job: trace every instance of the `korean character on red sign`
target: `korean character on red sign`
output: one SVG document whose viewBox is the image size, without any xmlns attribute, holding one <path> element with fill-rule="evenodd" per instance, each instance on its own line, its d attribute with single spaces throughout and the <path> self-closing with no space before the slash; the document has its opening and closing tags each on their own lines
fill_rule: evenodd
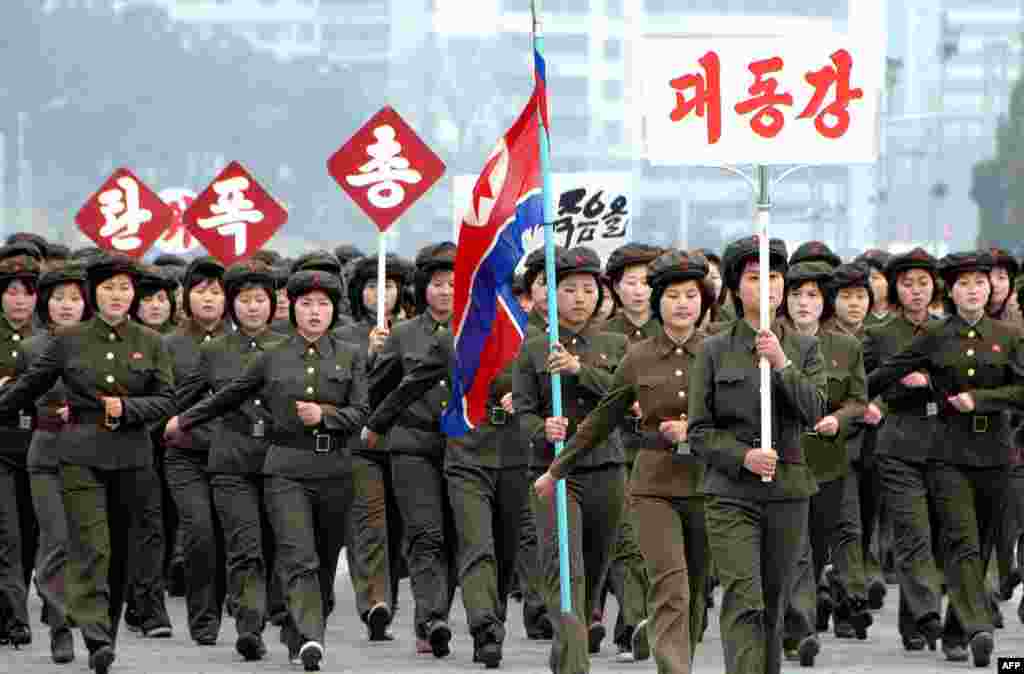
<svg viewBox="0 0 1024 674">
<path fill-rule="evenodd" d="M 405 190 L 401 183 L 417 184 L 423 179 L 420 172 L 410 168 L 410 161 L 401 156 L 402 146 L 396 139 L 397 135 L 395 129 L 389 125 L 383 125 L 374 129 L 373 133 L 377 141 L 366 148 L 366 152 L 373 159 L 360 167 L 358 174 L 346 176 L 348 184 L 355 187 L 373 186 L 367 192 L 367 197 L 371 205 L 380 209 L 389 209 L 399 206 L 405 198 Z"/>
<path fill-rule="evenodd" d="M 764 138 L 774 138 L 784 128 L 785 118 L 777 106 L 782 105 L 793 106 L 793 96 L 787 93 L 777 93 L 779 84 L 777 79 L 766 75 L 779 72 L 784 68 L 784 61 L 780 56 L 751 62 L 748 68 L 756 79 L 747 91 L 752 97 L 733 106 L 737 113 L 745 115 L 757 110 L 759 111 L 750 120 L 750 125 L 754 132 Z"/>
<path fill-rule="evenodd" d="M 706 118 L 708 143 L 715 144 L 720 140 L 722 132 L 720 62 L 718 54 L 710 50 L 698 61 L 704 70 L 704 74 L 687 74 L 670 81 L 670 86 L 676 90 L 676 107 L 670 114 L 670 119 L 674 122 L 679 122 L 695 111 L 699 118 Z M 688 99 L 685 94 L 692 89 L 693 97 Z"/>
<path fill-rule="evenodd" d="M 841 138 L 849 128 L 850 120 L 849 105 L 852 100 L 863 98 L 863 89 L 850 87 L 850 79 L 853 62 L 852 56 L 843 48 L 831 54 L 832 65 L 827 65 L 820 70 L 807 73 L 804 78 L 816 89 L 807 106 L 797 119 L 815 117 L 814 124 L 819 134 L 830 139 Z M 833 85 L 835 86 L 835 101 L 821 109 L 825 99 Z M 830 125 L 826 121 L 826 115 L 830 115 L 836 121 Z"/>
</svg>

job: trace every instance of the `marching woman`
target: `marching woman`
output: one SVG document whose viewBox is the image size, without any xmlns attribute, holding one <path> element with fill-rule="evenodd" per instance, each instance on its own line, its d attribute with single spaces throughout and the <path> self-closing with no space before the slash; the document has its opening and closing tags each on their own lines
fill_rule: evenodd
<svg viewBox="0 0 1024 674">
<path fill-rule="evenodd" d="M 67 391 L 63 383 L 59 383 L 36 402 L 35 428 L 27 458 L 33 502 L 39 527 L 39 546 L 36 559 L 36 584 L 44 601 L 43 621 L 50 627 L 51 657 L 58 665 L 74 660 L 73 639 L 67 619 L 64 586 L 64 571 L 67 558 L 68 532 L 60 479 L 60 431 L 63 424 L 59 411 L 67 405 Z M 53 339 L 53 332 L 59 328 L 68 328 L 91 318 L 92 312 L 87 302 L 87 278 L 84 271 L 77 267 L 64 267 L 43 273 L 39 280 L 36 313 L 48 330 L 21 343 L 22 357 L 19 361 L 19 374 L 26 372 L 29 365 L 39 358 Z"/>
<path fill-rule="evenodd" d="M 869 249 L 860 255 L 855 261 L 867 266 L 869 270 L 869 277 L 873 298 L 873 307 L 864 321 L 865 327 L 880 324 L 889 319 L 891 311 L 895 311 L 896 307 L 890 305 L 889 282 L 887 275 L 887 266 L 893 255 L 878 249 Z"/>
<path fill-rule="evenodd" d="M 936 424 L 939 408 L 924 372 L 917 372 L 884 386 L 869 385 L 872 400 L 865 415 L 867 423 L 880 426 L 875 447 L 875 466 L 878 473 L 885 518 L 891 522 L 893 563 L 899 578 L 899 631 L 906 651 L 921 651 L 927 645 L 932 651 L 943 630 L 940 618 L 941 590 L 939 533 L 933 516 L 928 483 L 928 465 L 935 442 Z M 936 260 L 921 248 L 890 258 L 886 269 L 891 317 L 886 322 L 868 327 L 865 343 L 865 367 L 869 380 L 875 368 L 907 347 L 917 337 L 926 333 L 931 319 L 928 308 L 932 301 L 937 278 Z"/>
<path fill-rule="evenodd" d="M 1008 251 L 998 248 L 992 248 L 988 251 L 992 257 L 993 267 L 990 273 L 990 278 L 992 293 L 986 308 L 988 315 L 997 320 L 1011 320 L 1009 308 L 1014 286 L 1014 282 L 1019 270 L 1019 265 L 1017 261 Z"/>
<path fill-rule="evenodd" d="M 781 303 L 787 258 L 784 242 L 774 239 L 770 242 L 770 269 L 759 268 L 757 238 L 749 237 L 729 244 L 723 257 L 726 287 L 731 291 L 738 319 L 704 342 L 690 377 L 689 412 L 689 439 L 695 453 L 707 463 L 702 492 L 707 495 L 706 516 L 708 537 L 722 588 L 721 631 L 727 671 L 731 674 L 778 674 L 781 665 L 783 613 L 797 576 L 797 566 L 807 529 L 809 499 L 818 489 L 801 447 L 801 429 L 815 426 L 824 415 L 826 372 L 816 338 L 800 335 L 780 321 L 771 326 L 760 326 L 759 274 L 769 274 L 771 316 Z M 759 357 L 767 359 L 771 366 L 773 434 L 769 451 L 761 449 L 760 426 L 761 405 Z"/>
<path fill-rule="evenodd" d="M 631 487 L 638 539 L 651 584 L 647 600 L 651 616 L 633 632 L 630 649 L 637 660 L 646 658 L 650 635 L 658 674 L 688 674 L 706 622 L 705 586 L 708 563 L 703 497 L 698 493 L 705 466 L 688 450 L 687 435 L 688 376 L 704 335 L 697 328 L 714 303 L 711 285 L 704 283 L 709 263 L 700 255 L 669 251 L 660 255 L 650 266 L 651 310 L 660 332 L 633 346 L 617 369 L 608 395 L 582 422 L 536 486 L 538 493 L 550 494 L 556 481 L 571 476 L 578 464 L 606 442 L 615 429 L 630 419 L 628 412 L 638 401 L 643 414 L 639 425 L 642 443 L 633 466 Z"/>
<path fill-rule="evenodd" d="M 800 262 L 790 267 L 786 274 L 782 315 L 798 334 L 816 338 L 824 360 L 827 383 L 825 416 L 802 436 L 803 453 L 819 487 L 818 493 L 811 497 L 808 531 L 799 565 L 799 573 L 787 613 L 787 655 L 799 659 L 802 666 L 812 666 L 820 645 L 816 632 L 827 630 L 830 613 L 835 609 L 837 633 L 847 636 L 842 630 L 849 628 L 851 636 L 865 639 L 872 620 L 867 608 L 859 529 L 841 528 L 844 499 L 856 483 L 850 479 L 850 444 L 855 441 L 859 428 L 854 421 L 862 417 L 867 402 L 862 347 L 858 339 L 822 328 L 831 317 L 834 309 L 828 289 L 832 278 L 832 268 L 826 262 Z M 828 585 L 818 586 L 830 552 L 837 592 L 835 605 Z M 860 517 L 855 498 L 848 506 L 853 508 L 853 517 Z"/>
<path fill-rule="evenodd" d="M 215 513 L 208 465 L 211 446 L 209 432 L 202 429 L 188 436 L 165 438 L 167 446 L 165 461 L 166 478 L 176 506 L 183 543 L 189 634 L 199 646 L 215 646 L 218 637 L 225 596 L 225 562 L 223 534 Z M 225 321 L 224 267 L 212 257 L 201 257 L 191 262 L 185 275 L 183 303 L 187 320 L 173 333 L 164 338 L 173 360 L 173 374 L 176 387 L 185 381 L 198 365 L 201 345 L 227 334 L 229 327 Z M 179 401 L 178 412 L 185 409 Z"/>
<path fill-rule="evenodd" d="M 0 396 L 0 416 L 10 419 L 52 389 L 59 378 L 67 388 L 67 423 L 62 428 L 60 439 L 60 472 L 69 543 L 65 577 L 67 616 L 81 630 L 90 655 L 89 666 L 99 674 L 106 674 L 115 658 L 114 650 L 126 579 L 126 567 L 135 548 L 131 513 L 139 507 L 140 472 L 152 466 L 152 446 L 147 426 L 174 411 L 170 359 L 158 334 L 129 320 L 137 268 L 130 259 L 106 255 L 89 265 L 90 296 L 98 314 L 93 318 L 73 327 L 59 328 L 42 354 Z"/>
<path fill-rule="evenodd" d="M 382 641 L 394 639 L 387 631 L 397 606 L 399 581 L 402 575 L 401 522 L 391 478 L 389 454 L 380 447 L 371 450 L 358 435 L 349 440 L 353 471 L 352 536 L 346 553 L 355 561 L 349 565 L 359 569 L 366 581 L 356 590 L 357 610 L 362 621 L 367 625 L 370 641 Z M 390 334 L 390 326 L 398 320 L 399 302 L 408 267 L 396 256 L 388 254 L 385 264 L 385 300 L 387 327 L 379 329 L 376 323 L 378 295 L 377 279 L 378 265 L 377 257 L 363 257 L 355 261 L 347 286 L 354 324 L 339 329 L 336 333 L 340 340 L 359 346 L 365 352 L 370 369 Z M 388 393 L 370 390 L 371 410 Z"/>
<path fill-rule="evenodd" d="M 277 346 L 255 355 L 241 376 L 167 423 L 167 435 L 175 436 L 235 411 L 249 400 L 269 410 L 272 426 L 263 428 L 270 445 L 263 468 L 265 505 L 274 534 L 277 559 L 276 566 L 282 575 L 289 616 L 284 629 L 291 661 L 300 660 L 306 671 L 318 671 L 324 654 L 324 635 L 338 559 L 345 539 L 351 498 L 351 462 L 345 446 L 351 434 L 361 429 L 368 411 L 364 351 L 341 341 L 332 334 L 342 290 L 340 280 L 329 272 L 302 271 L 292 275 L 287 287 L 292 306 L 293 334 Z"/>
<path fill-rule="evenodd" d="M 179 284 L 170 276 L 170 271 L 164 271 L 159 268 L 155 268 L 140 275 L 138 285 L 138 294 L 133 312 L 133 318 L 144 325 L 162 334 L 169 334 L 177 325 L 178 306 L 177 301 Z"/>
<path fill-rule="evenodd" d="M 273 539 L 265 508 L 263 467 L 270 446 L 267 431 L 274 422 L 262 397 L 254 396 L 210 425 L 210 449 L 208 466 L 214 507 L 224 532 L 228 590 L 237 631 L 236 649 L 247 661 L 260 660 L 266 652 L 262 634 L 268 615 L 268 596 L 279 601 L 277 583 L 273 582 Z M 207 395 L 225 388 L 261 354 L 277 345 L 285 338 L 269 329 L 275 310 L 276 295 L 273 276 L 269 267 L 255 260 L 235 264 L 224 274 L 227 314 L 238 329 L 201 345 L 198 366 L 175 387 L 178 407 L 186 409 Z"/>
<path fill-rule="evenodd" d="M 581 247 L 559 252 L 555 259 L 558 319 L 560 324 L 559 346 L 551 350 L 547 334 L 535 334 L 523 344 L 515 369 L 512 400 L 532 450 L 531 466 L 543 472 L 554 458 L 554 443 L 571 437 L 579 424 L 610 390 L 615 368 L 625 355 L 628 344 L 625 336 L 604 332 L 592 322 L 601 299 L 600 283 L 601 265 L 598 255 L 589 248 Z M 574 671 L 576 654 L 588 661 L 587 627 L 605 581 L 624 508 L 625 488 L 625 457 L 618 433 L 614 433 L 574 469 L 566 481 L 568 510 L 572 605 L 578 625 L 567 631 L 563 622 L 555 622 L 550 664 L 554 674 Z M 559 585 L 559 542 L 554 510 L 553 482 L 531 498 L 538 535 L 540 573 L 549 616 L 561 615 Z M 551 376 L 560 373 L 564 417 L 552 417 Z"/>
<path fill-rule="evenodd" d="M 994 646 L 992 616 L 985 579 L 989 552 L 1004 507 L 1009 452 L 1004 440 L 1005 411 L 1024 408 L 1024 338 L 1016 328 L 990 318 L 986 313 L 991 287 L 989 276 L 993 266 L 992 256 L 984 252 L 951 253 L 939 264 L 952 305 L 946 320 L 931 326 L 899 353 L 885 360 L 869 377 L 870 390 L 883 390 L 912 373 L 916 375 L 910 386 L 931 389 L 939 406 L 938 431 L 934 438 L 926 476 L 942 529 L 947 557 L 946 580 L 954 625 L 943 637 L 943 645 L 969 646 L 975 667 L 988 667 Z"/>
<path fill-rule="evenodd" d="M 26 460 L 32 436 L 30 405 L 19 412 L 17 423 L 7 428 L 0 428 L 0 631 L 15 648 L 31 643 L 32 637 L 27 608 L 27 593 L 35 561 L 38 537 L 38 526 L 35 515 Z M 20 357 L 19 345 L 34 334 L 33 318 L 37 300 L 38 261 L 27 252 L 36 246 L 26 242 L 0 248 L 0 296 L 3 302 L 0 318 L 0 382 L 7 383 L 16 372 Z"/>
</svg>

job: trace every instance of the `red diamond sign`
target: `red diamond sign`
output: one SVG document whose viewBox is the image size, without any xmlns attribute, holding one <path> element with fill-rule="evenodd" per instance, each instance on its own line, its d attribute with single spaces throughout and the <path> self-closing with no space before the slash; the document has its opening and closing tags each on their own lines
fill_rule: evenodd
<svg viewBox="0 0 1024 674">
<path fill-rule="evenodd" d="M 328 160 L 328 171 L 338 184 L 375 223 L 380 232 L 384 232 L 445 173 L 445 165 L 393 108 L 385 105 Z"/>
<path fill-rule="evenodd" d="M 104 250 L 123 254 L 136 259 L 141 258 L 157 240 L 173 219 L 175 213 L 156 194 L 126 168 L 120 168 L 111 175 L 95 194 L 91 196 L 76 215 L 75 221 L 80 230 Z"/>
<path fill-rule="evenodd" d="M 260 249 L 287 220 L 287 212 L 255 179 L 239 162 L 234 161 L 225 168 L 195 200 L 181 217 L 189 233 L 201 242 L 208 252 L 227 266 L 246 258 Z"/>
</svg>

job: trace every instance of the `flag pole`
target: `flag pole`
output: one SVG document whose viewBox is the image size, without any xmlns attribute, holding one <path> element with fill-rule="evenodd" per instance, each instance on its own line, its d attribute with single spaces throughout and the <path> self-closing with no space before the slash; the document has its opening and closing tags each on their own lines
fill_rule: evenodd
<svg viewBox="0 0 1024 674">
<path fill-rule="evenodd" d="M 770 300 L 770 241 L 768 231 L 771 218 L 770 179 L 767 165 L 756 165 L 756 182 L 757 192 L 755 221 L 758 239 L 759 289 L 760 309 L 759 324 L 761 330 L 770 330 L 772 323 Z M 771 367 L 769 362 L 763 355 L 760 359 L 761 427 L 761 448 L 766 451 L 772 451 L 772 422 Z M 771 482 L 773 478 L 768 475 L 762 477 L 762 482 Z"/>
<path fill-rule="evenodd" d="M 386 328 L 386 253 L 386 232 L 379 232 L 378 241 L 378 258 L 377 281 L 377 328 L 381 330 Z"/>
<path fill-rule="evenodd" d="M 559 329 L 557 307 L 554 226 L 555 218 L 550 160 L 550 147 L 544 112 L 538 105 L 539 148 L 543 185 L 545 264 L 545 274 L 548 303 L 548 328 L 549 345 L 552 350 L 559 342 Z M 561 479 L 556 484 L 556 503 L 558 534 L 561 609 L 563 616 L 573 616 L 568 534 L 567 499 L 565 480 Z M 531 0 L 531 9 L 533 21 L 533 44 L 536 55 L 543 57 L 543 41 L 540 0 Z M 560 376 L 555 372 L 551 377 L 552 416 L 562 417 L 562 400 Z M 564 442 L 556 442 L 555 447 L 556 454 L 562 453 Z M 560 636 L 564 650 L 568 636 L 564 631 Z M 540 103 L 546 106 L 546 95 Z"/>
</svg>

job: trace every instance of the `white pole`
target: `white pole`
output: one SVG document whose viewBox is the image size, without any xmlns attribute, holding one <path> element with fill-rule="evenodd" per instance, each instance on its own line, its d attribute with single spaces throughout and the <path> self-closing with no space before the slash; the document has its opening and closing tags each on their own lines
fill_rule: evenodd
<svg viewBox="0 0 1024 674">
<path fill-rule="evenodd" d="M 770 213 L 769 175 L 767 166 L 756 166 L 758 192 L 755 217 L 759 247 L 759 281 L 760 311 L 759 324 L 761 330 L 770 330 L 772 323 L 770 300 L 770 242 L 768 230 L 771 218 Z M 763 356 L 760 360 L 761 429 L 762 450 L 773 451 L 772 443 L 772 423 L 771 368 L 769 361 Z M 772 477 L 762 475 L 762 482 L 772 482 Z"/>
<path fill-rule="evenodd" d="M 386 232 L 380 232 L 378 238 L 378 259 L 377 282 L 377 325 L 378 329 L 386 329 Z"/>
</svg>

